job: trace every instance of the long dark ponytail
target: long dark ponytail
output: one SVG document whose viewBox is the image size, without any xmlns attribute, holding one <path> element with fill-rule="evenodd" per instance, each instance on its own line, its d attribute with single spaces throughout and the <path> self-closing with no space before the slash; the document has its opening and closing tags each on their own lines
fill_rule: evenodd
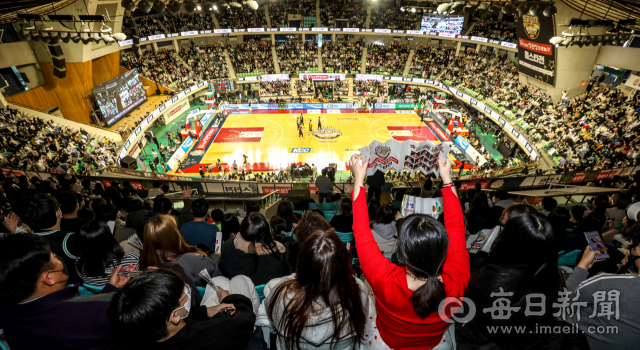
<svg viewBox="0 0 640 350">
<path fill-rule="evenodd" d="M 408 267 L 408 272 L 418 279 L 426 279 L 426 283 L 412 293 L 411 300 L 414 310 L 419 317 L 425 318 L 437 310 L 438 306 L 446 297 L 444 284 L 439 278 L 448 248 L 448 236 L 443 225 L 435 219 L 429 216 L 421 214 L 414 214 L 407 217 L 402 225 L 398 241 L 398 260 Z"/>
</svg>

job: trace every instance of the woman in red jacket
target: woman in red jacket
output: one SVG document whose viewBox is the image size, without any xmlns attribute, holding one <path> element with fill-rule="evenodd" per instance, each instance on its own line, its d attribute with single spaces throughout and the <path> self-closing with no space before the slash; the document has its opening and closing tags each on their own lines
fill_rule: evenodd
<svg viewBox="0 0 640 350">
<path fill-rule="evenodd" d="M 463 295 L 470 277 L 469 257 L 466 248 L 463 214 L 451 178 L 451 161 L 438 159 L 440 175 L 443 181 L 443 199 L 445 226 L 430 216 L 421 214 L 410 215 L 403 222 L 398 235 L 398 259 L 407 267 L 398 267 L 382 255 L 371 233 L 363 185 L 369 160 L 354 154 L 349 161 L 355 180 L 353 195 L 354 231 L 358 254 L 363 271 L 374 292 L 377 312 L 376 329 L 369 337 L 372 349 L 420 350 L 431 349 L 452 349 L 454 337 L 451 316 L 452 308 L 439 313 L 440 304 L 447 297 L 459 298 Z"/>
</svg>

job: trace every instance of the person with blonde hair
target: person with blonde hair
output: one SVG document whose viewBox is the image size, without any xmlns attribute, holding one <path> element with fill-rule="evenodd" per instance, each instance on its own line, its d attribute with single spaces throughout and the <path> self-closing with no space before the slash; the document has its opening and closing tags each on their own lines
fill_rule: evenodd
<svg viewBox="0 0 640 350">
<path fill-rule="evenodd" d="M 186 243 L 180 234 L 174 217 L 167 215 L 156 215 L 148 220 L 145 225 L 144 232 L 143 250 L 140 254 L 139 264 L 140 270 L 145 269 L 150 266 L 156 266 L 159 264 L 176 264 L 182 267 L 185 271 L 185 275 L 190 277 L 193 283 L 198 286 L 203 286 L 207 283 L 199 277 L 199 272 L 206 269 L 211 277 L 222 276 L 217 266 L 209 259 L 205 253 L 196 247 L 191 246 Z"/>
</svg>

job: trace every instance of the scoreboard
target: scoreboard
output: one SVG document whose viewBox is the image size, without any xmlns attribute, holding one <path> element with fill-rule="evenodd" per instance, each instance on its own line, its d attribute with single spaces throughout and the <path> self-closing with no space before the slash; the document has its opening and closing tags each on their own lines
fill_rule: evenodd
<svg viewBox="0 0 640 350">
<path fill-rule="evenodd" d="M 224 79 L 225 80 L 217 80 L 212 83 L 209 84 L 209 92 L 222 93 L 235 91 L 235 83 L 232 81 Z"/>
</svg>

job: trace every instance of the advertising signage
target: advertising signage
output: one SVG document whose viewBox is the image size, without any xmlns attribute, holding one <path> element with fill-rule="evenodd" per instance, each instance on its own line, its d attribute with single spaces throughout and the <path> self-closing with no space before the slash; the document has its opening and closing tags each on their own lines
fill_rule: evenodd
<svg viewBox="0 0 640 350">
<path fill-rule="evenodd" d="M 555 16 L 547 17 L 541 14 L 534 16 L 529 14 L 521 15 L 516 14 L 515 19 L 518 38 L 518 68 L 519 72 L 531 77 L 551 86 L 555 86 L 555 82 L 557 61 L 557 51 L 555 45 L 550 44 L 550 39 L 555 36 Z"/>
</svg>

